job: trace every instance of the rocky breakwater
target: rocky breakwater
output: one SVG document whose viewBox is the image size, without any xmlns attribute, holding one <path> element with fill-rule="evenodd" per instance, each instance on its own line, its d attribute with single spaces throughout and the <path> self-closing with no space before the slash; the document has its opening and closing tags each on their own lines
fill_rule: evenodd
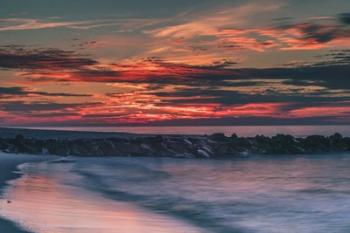
<svg viewBox="0 0 350 233">
<path fill-rule="evenodd" d="M 19 135 L 12 137 L 1 136 L 0 141 L 0 150 L 4 152 L 11 153 L 41 154 L 67 156 L 69 155 L 78 156 L 127 156 L 172 157 L 197 158 L 219 158 L 232 157 L 253 154 L 273 155 L 294 154 L 309 154 L 339 152 L 345 152 L 350 151 L 350 138 L 337 134 L 328 137 L 315 135 L 301 138 L 296 138 L 290 135 L 278 135 L 271 137 L 259 135 L 255 137 L 239 137 L 235 134 L 229 137 L 222 134 L 215 134 L 207 136 L 163 135 L 132 135 L 120 137 L 77 138 L 69 139 L 55 138 L 36 138 Z"/>
</svg>

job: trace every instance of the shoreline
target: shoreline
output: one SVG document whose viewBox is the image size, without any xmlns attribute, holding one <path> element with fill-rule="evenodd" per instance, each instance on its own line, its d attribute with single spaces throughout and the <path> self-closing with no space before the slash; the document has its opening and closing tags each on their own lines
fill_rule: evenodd
<svg viewBox="0 0 350 233">
<path fill-rule="evenodd" d="M 5 198 L 0 201 L 4 204 L 2 215 L 18 223 L 25 228 L 37 232 L 51 232 L 62 233 L 77 232 L 96 232 L 96 229 L 101 229 L 104 233 L 127 232 L 133 233 L 146 232 L 161 232 L 178 233 L 182 232 L 197 233 L 206 233 L 207 231 L 182 219 L 160 213 L 138 205 L 134 203 L 116 200 L 107 196 L 106 192 L 99 190 L 91 190 L 84 186 L 81 179 L 81 175 L 72 168 L 80 161 L 76 161 L 72 164 L 51 163 L 45 161 L 41 163 L 32 163 L 19 166 L 24 175 L 10 183 L 12 187 L 6 191 Z M 30 233 L 23 231 L 15 231 L 11 232 L 5 231 L 7 233 Z M 12 207 L 6 204 L 7 200 L 11 200 Z M 40 219 L 45 220 L 45 225 L 40 224 Z M 40 207 L 40 211 L 36 210 Z"/>
<path fill-rule="evenodd" d="M 23 155 L 19 155 L 7 154 L 0 152 L 0 196 L 4 195 L 4 192 L 9 186 L 7 182 L 20 178 L 22 174 L 16 173 L 19 165 L 24 163 L 31 162 L 37 162 L 46 160 L 48 159 L 41 156 Z M 33 233 L 29 231 L 24 229 L 23 229 L 16 223 L 6 219 L 0 217 L 0 232 L 9 233 Z"/>
</svg>

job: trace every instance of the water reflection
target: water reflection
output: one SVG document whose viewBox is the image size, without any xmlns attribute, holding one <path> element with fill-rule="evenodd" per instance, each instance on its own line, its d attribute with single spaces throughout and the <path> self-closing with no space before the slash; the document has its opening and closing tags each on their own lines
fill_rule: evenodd
<svg viewBox="0 0 350 233">
<path fill-rule="evenodd" d="M 1 214 L 26 226 L 39 233 L 96 232 L 146 233 L 150 232 L 175 233 L 201 232 L 222 233 L 282 233 L 286 232 L 311 233 L 350 233 L 350 156 L 346 155 L 309 156 L 302 157 L 260 158 L 218 161 L 208 160 L 184 160 L 152 158 L 89 158 L 79 159 L 73 164 L 54 164 L 44 163 L 21 167 L 25 175 L 14 183 L 2 203 Z M 6 203 L 7 198 L 11 200 L 10 204 Z"/>
<path fill-rule="evenodd" d="M 147 211 L 132 205 L 109 200 L 96 193 L 85 191 L 76 186 L 68 185 L 79 183 L 80 177 L 70 172 L 73 165 L 61 164 L 52 164 L 42 163 L 39 165 L 33 165 L 21 166 L 25 175 L 12 183 L 12 187 L 8 190 L 1 202 L 1 216 L 14 220 L 26 228 L 34 232 L 43 233 L 113 233 L 119 232 L 135 233 L 158 232 L 181 233 L 188 232 L 192 233 L 205 232 L 185 223 L 169 217 Z"/>
<path fill-rule="evenodd" d="M 99 187 L 105 192 L 109 192 L 115 198 L 126 201 L 130 201 L 154 210 L 162 210 L 170 215 L 176 215 L 192 221 L 192 223 L 214 232 L 227 232 L 272 233 L 291 232 L 310 233 L 349 232 L 350 198 L 350 159 L 347 155 L 331 155 L 327 156 L 289 157 L 265 159 L 267 158 L 227 161 L 217 161 L 131 158 L 107 161 L 85 161 L 75 169 L 87 175 L 87 179 L 91 178 L 88 174 L 93 173 L 99 182 Z"/>
</svg>

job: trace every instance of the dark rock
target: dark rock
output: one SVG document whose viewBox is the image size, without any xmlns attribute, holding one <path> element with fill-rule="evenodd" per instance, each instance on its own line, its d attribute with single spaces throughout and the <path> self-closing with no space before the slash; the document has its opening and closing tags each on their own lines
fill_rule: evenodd
<svg viewBox="0 0 350 233">
<path fill-rule="evenodd" d="M 69 155 L 82 156 L 151 156 L 195 158 L 221 158 L 252 154 L 307 154 L 337 152 L 343 152 L 350 151 L 350 138 L 341 135 L 337 133 L 328 137 L 317 135 L 313 135 L 303 138 L 296 138 L 290 135 L 279 134 L 272 137 L 267 137 L 262 135 L 258 135 L 254 137 L 239 137 L 234 133 L 230 138 L 221 133 L 217 133 L 209 136 L 179 136 L 160 135 L 156 136 L 148 135 L 136 135 L 125 137 L 87 138 L 57 139 L 51 139 L 27 138 L 21 135 L 14 136 L 14 138 L 0 138 L 0 150 L 7 153 L 49 154 L 65 156 Z"/>
<path fill-rule="evenodd" d="M 223 141 L 227 139 L 228 138 L 224 135 L 226 134 L 220 133 L 215 133 L 207 137 L 210 139 L 216 141 Z"/>
</svg>

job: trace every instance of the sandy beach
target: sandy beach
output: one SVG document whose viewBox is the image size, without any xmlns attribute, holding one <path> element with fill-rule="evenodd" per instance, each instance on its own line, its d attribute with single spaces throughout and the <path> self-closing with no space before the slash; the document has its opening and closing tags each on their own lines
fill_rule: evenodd
<svg viewBox="0 0 350 233">
<path fill-rule="evenodd" d="M 42 156 L 17 155 L 11 154 L 0 153 L 0 194 L 2 195 L 3 192 L 5 187 L 7 186 L 7 182 L 11 180 L 15 179 L 19 177 L 19 175 L 14 172 L 17 170 L 17 166 L 23 163 L 30 162 L 47 160 L 47 157 L 45 158 Z M 22 229 L 15 224 L 7 220 L 0 218 L 0 232 L 13 233 L 29 233 L 29 232 Z"/>
<path fill-rule="evenodd" d="M 154 232 L 181 233 L 185 232 L 190 233 L 204 233 L 206 231 L 179 219 L 145 209 L 133 204 L 124 202 L 116 201 L 109 198 L 105 198 L 103 193 L 97 192 L 82 188 L 82 177 L 74 172 L 75 166 L 75 162 L 71 163 L 62 163 L 54 161 L 42 162 L 26 163 L 18 166 L 22 175 L 17 179 L 12 179 L 9 187 L 3 193 L 2 198 L 0 198 L 0 215 L 6 218 L 14 221 L 24 228 L 34 233 L 93 233 L 102 232 L 107 233 L 124 232 L 135 233 Z M 6 233 L 19 232 L 21 233 L 26 232 L 13 228 L 13 229 L 1 231 Z M 32 159 L 24 157 L 24 161 L 18 158 L 19 163 L 36 161 Z"/>
</svg>

